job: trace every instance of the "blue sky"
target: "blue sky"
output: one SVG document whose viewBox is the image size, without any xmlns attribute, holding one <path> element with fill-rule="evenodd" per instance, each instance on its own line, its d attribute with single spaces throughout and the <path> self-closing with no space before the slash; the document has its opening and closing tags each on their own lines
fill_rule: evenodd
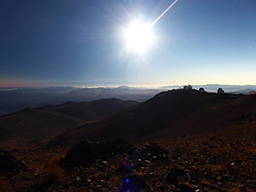
<svg viewBox="0 0 256 192">
<path fill-rule="evenodd" d="M 132 19 L 137 18 L 144 22 L 152 22 L 174 1 L 160 0 L 104 0 L 40 0 L 36 1 L 30 0 L 2 0 L 0 6 L 0 86 L 34 86 L 57 85 L 92 86 L 125 85 L 170 85 L 219 83 L 220 84 L 256 84 L 256 77 L 254 73 L 256 69 L 256 0 L 180 0 L 154 25 L 152 29 L 156 37 L 155 45 L 149 48 L 144 55 L 128 52 L 125 47 L 121 29 L 126 26 Z"/>
</svg>

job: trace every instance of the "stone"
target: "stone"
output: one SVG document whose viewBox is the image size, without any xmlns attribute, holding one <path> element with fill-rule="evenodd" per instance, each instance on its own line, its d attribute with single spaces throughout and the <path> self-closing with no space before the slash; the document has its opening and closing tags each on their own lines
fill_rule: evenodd
<svg viewBox="0 0 256 192">
<path fill-rule="evenodd" d="M 166 150 L 165 150 L 156 143 L 150 143 L 152 144 L 147 144 L 147 145 L 141 148 L 137 151 L 138 155 L 142 154 L 146 154 L 146 160 L 148 160 L 152 162 L 158 162 L 160 163 L 169 161 L 168 155 L 169 157 L 169 152 Z"/>
<path fill-rule="evenodd" d="M 27 169 L 27 165 L 23 162 L 19 160 L 14 157 L 9 153 L 6 151 L 0 150 L 0 174 L 3 174 L 14 173 L 18 172 L 22 170 L 26 170 Z"/>
<path fill-rule="evenodd" d="M 183 191 L 181 192 L 195 192 L 195 189 L 192 188 L 187 185 L 183 184 L 181 184 L 177 187 Z"/>
</svg>

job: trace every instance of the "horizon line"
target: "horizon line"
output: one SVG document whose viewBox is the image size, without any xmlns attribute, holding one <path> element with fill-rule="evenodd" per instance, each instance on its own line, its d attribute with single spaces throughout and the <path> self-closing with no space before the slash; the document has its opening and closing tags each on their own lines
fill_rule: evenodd
<svg viewBox="0 0 256 192">
<path fill-rule="evenodd" d="M 71 85 L 67 84 L 53 85 L 28 85 L 18 86 L 20 85 L 14 86 L 16 85 L 10 86 L 0 85 L 0 89 L 10 89 L 29 88 L 45 88 L 64 87 L 83 88 L 116 88 L 121 87 L 140 88 L 158 88 L 177 87 L 182 87 L 187 85 L 196 86 L 256 86 L 256 84 L 224 84 L 212 83 L 209 83 L 205 84 L 136 84 L 138 85 L 130 84 L 115 84 L 104 85 L 100 84 L 96 85 Z"/>
</svg>

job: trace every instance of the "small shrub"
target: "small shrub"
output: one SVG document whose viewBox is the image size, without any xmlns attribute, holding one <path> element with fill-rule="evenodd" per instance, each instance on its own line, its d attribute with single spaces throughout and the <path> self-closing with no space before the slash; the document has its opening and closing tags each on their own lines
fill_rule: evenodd
<svg viewBox="0 0 256 192">
<path fill-rule="evenodd" d="M 59 165 L 60 159 L 61 161 L 61 156 L 55 156 L 46 163 L 44 171 L 44 177 L 46 181 L 47 182 L 51 183 L 55 183 L 64 182 L 65 180 L 65 176 L 64 171 Z"/>
<path fill-rule="evenodd" d="M 57 166 L 52 166 L 45 169 L 44 174 L 45 177 L 47 182 L 52 183 L 58 183 L 64 181 L 64 172 L 62 168 L 60 166 L 56 165 Z"/>
</svg>

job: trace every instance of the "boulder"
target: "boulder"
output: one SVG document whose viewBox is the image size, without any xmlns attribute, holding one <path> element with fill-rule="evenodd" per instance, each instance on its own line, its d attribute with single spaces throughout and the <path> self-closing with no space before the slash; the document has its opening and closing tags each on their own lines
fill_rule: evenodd
<svg viewBox="0 0 256 192">
<path fill-rule="evenodd" d="M 66 166 L 66 167 L 71 168 L 82 165 L 86 165 L 86 164 L 95 162 L 96 159 L 106 160 L 106 159 L 110 158 L 114 155 L 122 154 L 130 151 L 134 148 L 133 147 L 132 145 L 120 139 L 119 139 L 112 142 L 100 142 L 92 143 L 88 141 L 83 141 L 85 142 L 80 143 L 70 150 L 65 157 L 65 158 L 60 162 Z"/>
</svg>

